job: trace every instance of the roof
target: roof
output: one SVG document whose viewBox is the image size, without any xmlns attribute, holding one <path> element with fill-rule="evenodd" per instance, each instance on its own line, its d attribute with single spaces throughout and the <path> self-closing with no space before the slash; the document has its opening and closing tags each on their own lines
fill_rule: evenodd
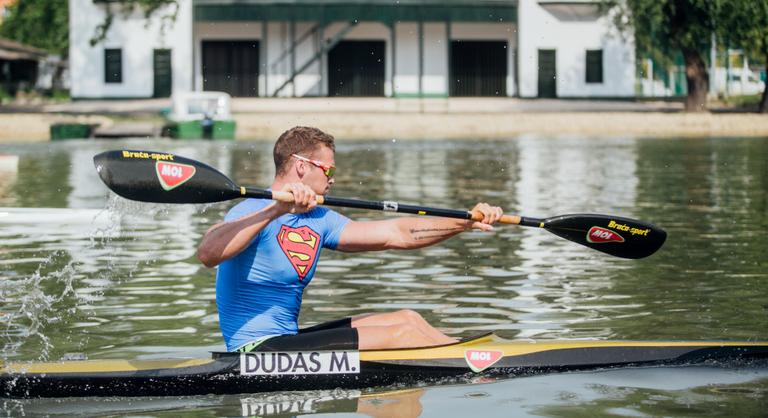
<svg viewBox="0 0 768 418">
<path fill-rule="evenodd" d="M 600 0 L 538 0 L 538 4 L 543 8 L 562 21 L 593 21 L 600 17 Z"/>
<path fill-rule="evenodd" d="M 46 51 L 11 40 L 10 39 L 0 38 L 0 59 L 7 60 L 38 60 L 44 58 L 49 55 Z"/>
<path fill-rule="evenodd" d="M 479 7 L 492 5 L 497 6 L 517 6 L 517 0 L 193 0 L 194 5 L 258 5 L 262 6 L 279 5 L 355 5 L 400 6 L 423 6 L 428 5 L 455 6 L 479 6 Z"/>
<path fill-rule="evenodd" d="M 358 0 L 221 0 L 194 0 L 194 21 L 224 21 L 299 20 L 333 22 L 345 20 L 391 22 L 402 21 L 515 22 L 517 17 L 517 0 L 372 0 L 368 1 Z"/>
</svg>

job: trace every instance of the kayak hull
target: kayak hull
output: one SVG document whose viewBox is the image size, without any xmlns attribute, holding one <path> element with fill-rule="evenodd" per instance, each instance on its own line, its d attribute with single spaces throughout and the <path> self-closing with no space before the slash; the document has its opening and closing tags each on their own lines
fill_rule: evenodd
<svg viewBox="0 0 768 418">
<path fill-rule="evenodd" d="M 311 352 L 214 353 L 211 359 L 132 361 L 95 360 L 46 363 L 10 363 L 0 367 L 0 389 L 3 397 L 21 398 L 109 396 L 180 396 L 330 389 L 359 389 L 474 376 L 521 376 L 557 372 L 657 365 L 676 366 L 703 364 L 741 364 L 768 359 L 768 343 L 742 342 L 635 342 L 579 341 L 551 342 L 508 341 L 491 334 L 450 345 L 417 349 L 363 351 Z"/>
</svg>

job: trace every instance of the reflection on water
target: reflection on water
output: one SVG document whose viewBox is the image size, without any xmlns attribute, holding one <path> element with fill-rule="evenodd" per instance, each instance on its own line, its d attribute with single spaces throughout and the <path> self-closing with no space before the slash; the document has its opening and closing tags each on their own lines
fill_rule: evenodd
<svg viewBox="0 0 768 418">
<path fill-rule="evenodd" d="M 710 416 L 714 413 L 721 416 L 764 417 L 768 395 L 768 371 L 764 369 L 723 369 L 711 367 L 688 367 L 684 368 L 661 368 L 627 369 L 518 378 L 506 380 L 486 379 L 465 384 L 398 390 L 343 390 L 162 398 L 78 398 L 23 400 L 0 400 L 0 406 L 11 415 L 90 416 L 125 414 L 160 417 L 177 416 L 182 411 L 189 416 L 255 416 L 290 417 L 320 414 L 379 418 L 466 417 L 481 413 L 483 417 L 537 416 L 544 417 L 603 416 Z"/>
<path fill-rule="evenodd" d="M 670 238 L 660 252 L 645 260 L 624 260 L 597 253 L 537 229 L 501 226 L 491 233 L 468 232 L 435 247 L 415 251 L 348 254 L 326 251 L 312 285 L 307 288 L 301 322 L 306 325 L 373 310 L 416 309 L 438 327 L 459 337 L 494 330 L 508 338 L 717 339 L 768 339 L 768 301 L 764 291 L 768 277 L 764 251 L 768 244 L 768 139 L 685 139 L 655 140 L 522 137 L 514 140 L 492 142 L 366 141 L 338 143 L 337 158 L 339 169 L 333 195 L 467 209 L 479 200 L 501 205 L 510 213 L 543 217 L 576 212 L 608 213 L 648 220 L 668 230 Z M 109 194 L 96 175 L 90 158 L 98 152 L 119 147 L 168 151 L 206 162 L 248 186 L 269 186 L 273 173 L 270 143 L 154 142 L 135 140 L 114 142 L 77 142 L 4 146 L 0 153 L 18 157 L 12 170 L 0 171 L 0 206 L 0 233 L 0 338 L 4 358 L 22 360 L 60 357 L 66 353 L 83 352 L 90 358 L 206 356 L 209 350 L 223 349 L 215 310 L 214 271 L 201 267 L 194 254 L 198 240 L 208 227 L 220 220 L 232 203 L 172 206 L 130 202 Z M 341 209 L 343 213 L 357 220 L 382 218 L 381 213 Z"/>
<path fill-rule="evenodd" d="M 182 409 L 187 413 L 194 412 L 212 416 L 271 416 L 275 417 L 333 413 L 355 414 L 375 418 L 415 418 L 422 415 L 423 409 L 420 401 L 425 392 L 423 388 L 363 393 L 356 390 L 312 391 L 298 392 L 283 392 L 263 394 L 163 398 L 133 398 L 129 399 L 111 398 L 81 398 L 22 400 L 0 400 L 0 405 L 4 406 L 4 410 L 18 414 L 64 416 L 74 415 L 83 416 L 102 416 L 106 414 L 143 413 L 152 413 L 152 416 L 174 416 Z"/>
</svg>

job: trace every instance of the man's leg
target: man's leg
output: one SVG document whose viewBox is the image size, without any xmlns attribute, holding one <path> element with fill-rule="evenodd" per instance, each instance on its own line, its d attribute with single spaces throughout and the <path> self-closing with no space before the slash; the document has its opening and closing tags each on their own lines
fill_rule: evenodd
<svg viewBox="0 0 768 418">
<path fill-rule="evenodd" d="M 401 310 L 396 312 L 377 314 L 366 314 L 352 317 L 352 326 L 358 330 L 361 349 L 418 347 L 440 345 L 455 343 L 457 339 L 448 336 L 439 331 L 426 322 L 420 314 L 411 310 Z"/>
</svg>

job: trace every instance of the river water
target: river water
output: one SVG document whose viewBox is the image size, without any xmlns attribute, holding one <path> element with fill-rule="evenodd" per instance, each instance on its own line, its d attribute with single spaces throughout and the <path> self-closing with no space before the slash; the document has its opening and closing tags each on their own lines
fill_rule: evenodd
<svg viewBox="0 0 768 418">
<path fill-rule="evenodd" d="M 465 337 L 490 331 L 512 339 L 768 340 L 768 139 L 613 139 L 521 137 L 505 141 L 340 141 L 337 147 L 338 180 L 331 195 L 463 209 L 481 200 L 504 207 L 507 213 L 539 217 L 585 212 L 612 214 L 646 220 L 668 230 L 669 240 L 658 253 L 644 260 L 624 260 L 598 253 L 537 229 L 500 225 L 492 233 L 468 232 L 431 248 L 413 251 L 348 254 L 325 251 L 312 284 L 306 290 L 300 323 L 306 325 L 365 312 L 407 308 L 419 311 L 434 325 L 455 336 Z M 198 357 L 223 348 L 215 305 L 215 271 L 201 266 L 194 256 L 199 237 L 234 203 L 203 205 L 161 205 L 131 202 L 112 195 L 96 176 L 91 157 L 103 150 L 125 148 L 168 151 L 206 162 L 247 186 L 268 187 L 274 173 L 269 142 L 220 143 L 123 140 L 119 141 L 81 141 L 0 146 L 0 205 L 0 342 L 3 360 L 57 360 L 70 353 L 83 353 L 88 359 Z M 146 416 L 294 415 L 312 413 L 357 413 L 374 416 L 579 416 L 763 416 L 768 410 L 768 368 L 707 366 L 599 371 L 438 385 L 402 390 L 304 392 L 212 397 L 135 399 L 0 400 L 6 414 L 139 414 Z M 339 209 L 357 221 L 388 216 L 375 212 Z"/>
</svg>

